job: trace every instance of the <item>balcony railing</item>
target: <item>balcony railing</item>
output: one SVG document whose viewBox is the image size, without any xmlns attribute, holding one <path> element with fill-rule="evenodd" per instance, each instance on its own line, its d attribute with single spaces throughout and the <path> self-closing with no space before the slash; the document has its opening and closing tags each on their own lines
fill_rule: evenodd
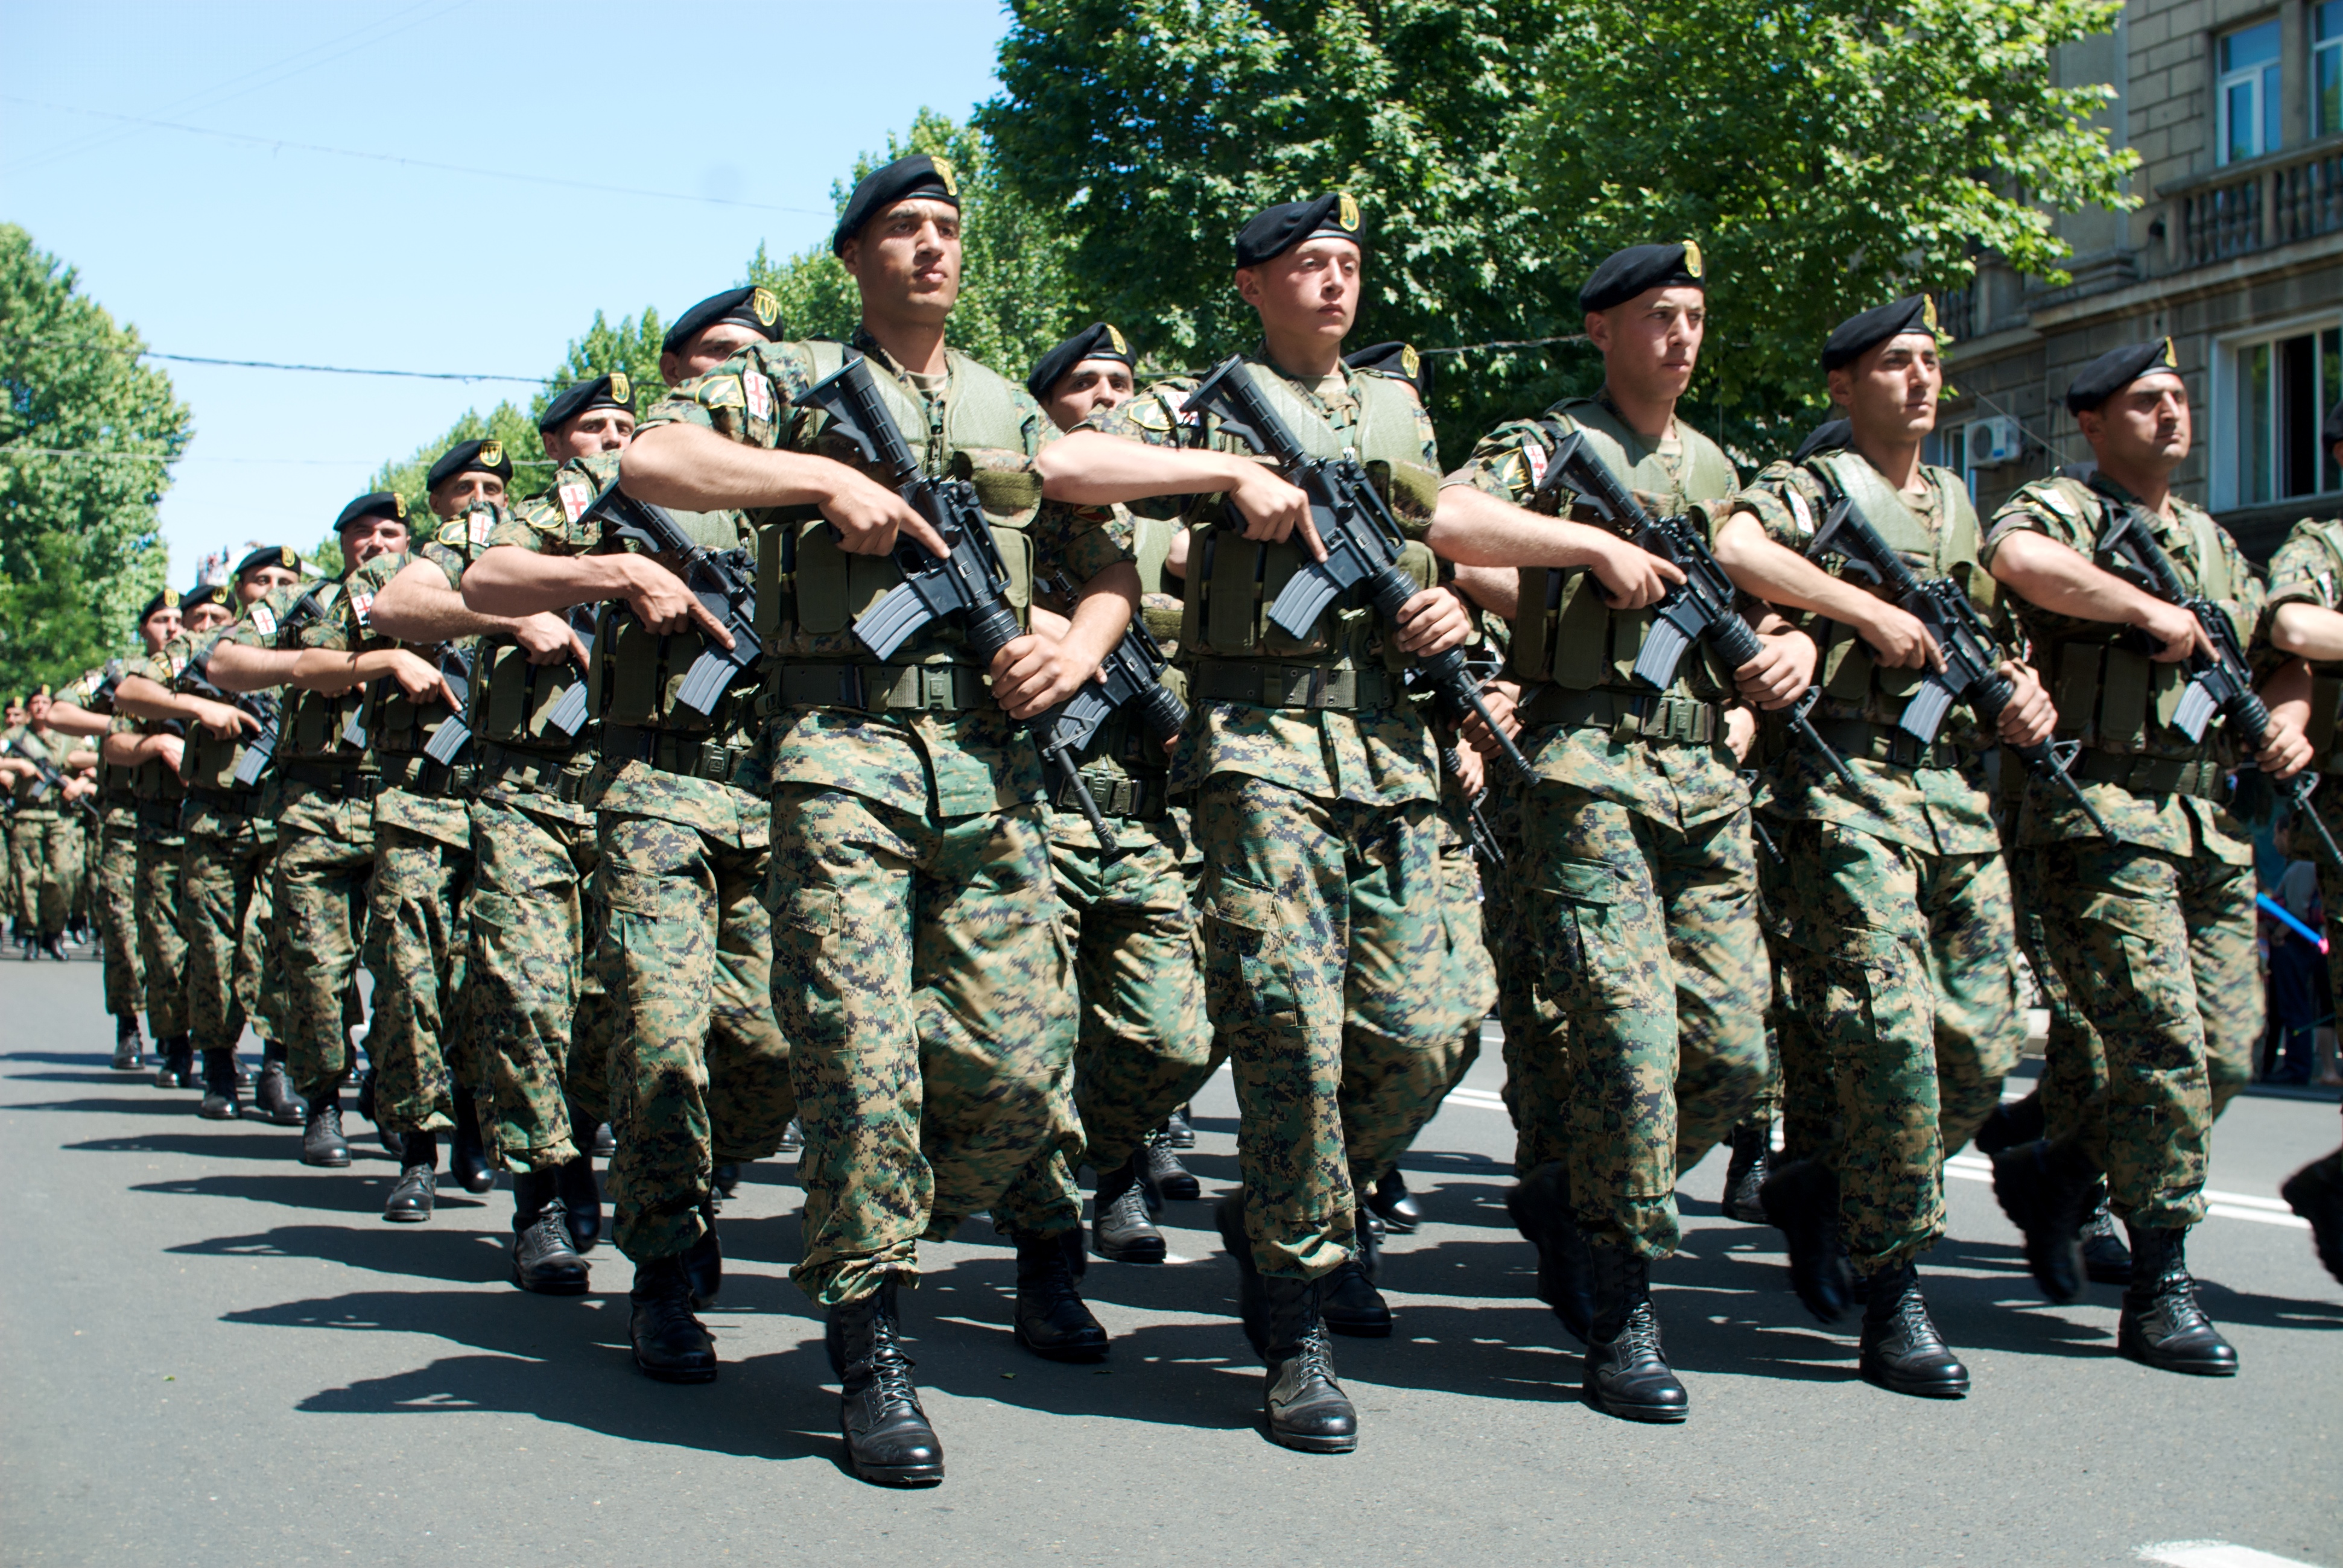
<svg viewBox="0 0 2343 1568">
<path fill-rule="evenodd" d="M 2322 141 L 2227 167 L 2167 188 L 2176 247 L 2174 263 L 2180 267 L 2202 266 L 2246 254 L 2343 229 L 2343 137 L 2326 137 Z"/>
</svg>

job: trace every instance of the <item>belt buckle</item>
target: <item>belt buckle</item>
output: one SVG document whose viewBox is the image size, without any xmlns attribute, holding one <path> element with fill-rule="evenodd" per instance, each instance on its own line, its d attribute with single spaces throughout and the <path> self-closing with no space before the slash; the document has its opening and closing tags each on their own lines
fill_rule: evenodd
<svg viewBox="0 0 2343 1568">
<path fill-rule="evenodd" d="M 957 706 L 953 678 L 954 667 L 948 665 L 922 665 L 918 668 L 920 671 L 920 701 L 919 705 L 923 710 L 948 709 Z"/>
</svg>

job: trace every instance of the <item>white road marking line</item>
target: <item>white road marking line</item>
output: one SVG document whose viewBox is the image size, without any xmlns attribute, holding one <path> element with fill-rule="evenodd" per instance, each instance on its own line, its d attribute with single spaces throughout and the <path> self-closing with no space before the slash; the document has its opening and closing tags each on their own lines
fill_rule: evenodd
<svg viewBox="0 0 2343 1568">
<path fill-rule="evenodd" d="M 2167 1565 L 2171 1568 L 2314 1568 L 2310 1565 L 2245 1546 L 2217 1541 L 2187 1541 L 2147 1544 L 2135 1548 L 2135 1556 L 2142 1561 Z"/>
</svg>

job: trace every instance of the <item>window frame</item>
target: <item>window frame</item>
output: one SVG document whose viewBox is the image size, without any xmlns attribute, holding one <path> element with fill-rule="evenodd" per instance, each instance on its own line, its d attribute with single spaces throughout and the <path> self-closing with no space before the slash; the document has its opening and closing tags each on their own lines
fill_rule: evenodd
<svg viewBox="0 0 2343 1568">
<path fill-rule="evenodd" d="M 2343 476 L 2335 488 L 2319 487 L 2305 494 L 2257 501 L 2247 498 L 2243 447 L 2247 424 L 2243 402 L 2247 375 L 2244 357 L 2255 348 L 2308 335 L 2316 340 L 2333 331 L 2343 343 L 2343 309 L 2331 306 L 2280 320 L 2262 323 L 2213 338 L 2209 346 L 2207 407 L 2196 409 L 2197 437 L 2207 444 L 2207 495 L 2215 513 L 2267 507 L 2308 506 L 2343 494 Z M 2321 407 L 2316 402 L 2329 367 L 2314 369 L 2314 412 L 2321 417 L 2334 407 L 2332 401 Z M 2319 447 L 2316 469 L 2322 485 L 2328 465 L 2324 447 Z M 2337 353 L 2338 368 L 2343 368 L 2343 352 Z"/>
<path fill-rule="evenodd" d="M 2278 17 L 2266 17 L 2258 21 L 2228 29 L 2215 35 L 2212 42 L 2213 96 L 2216 167 L 2250 160 L 2280 150 L 2283 145 L 2283 21 Z M 2223 52 L 2229 42 L 2265 28 L 2273 29 L 2278 49 L 2268 60 L 2227 71 L 2221 69 Z M 2254 150 L 2238 158 L 2232 156 L 2231 92 L 2237 86 L 2250 86 L 2253 103 Z"/>
<path fill-rule="evenodd" d="M 2310 65 L 2306 80 L 2311 96 L 2310 114 L 2314 138 L 2343 133 L 2343 0 L 2312 0 L 2307 7 L 2306 24 L 2309 30 Z M 2322 67 L 2335 78 L 2338 91 L 2333 118 L 2329 121 L 2328 101 L 2321 90 Z M 2335 18 L 2335 35 L 2323 39 L 2318 34 L 2323 13 L 2333 11 Z"/>
</svg>

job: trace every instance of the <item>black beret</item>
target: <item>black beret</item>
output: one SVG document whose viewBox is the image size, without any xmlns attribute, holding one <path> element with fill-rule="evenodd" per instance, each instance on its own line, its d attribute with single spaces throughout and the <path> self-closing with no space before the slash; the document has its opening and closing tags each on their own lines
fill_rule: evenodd
<svg viewBox="0 0 2343 1568">
<path fill-rule="evenodd" d="M 1116 360 L 1131 367 L 1135 362 L 1127 342 L 1116 327 L 1102 321 L 1070 337 L 1046 353 L 1036 363 L 1025 385 L 1036 400 L 1045 399 L 1057 380 L 1083 361 L 1096 359 Z"/>
<path fill-rule="evenodd" d="M 749 327 L 770 341 L 779 341 L 780 328 L 778 298 L 762 286 L 748 286 L 711 296 L 685 311 L 666 332 L 661 344 L 663 353 L 681 353 L 699 334 L 712 326 L 729 323 Z"/>
<path fill-rule="evenodd" d="M 2142 377 L 2160 371 L 2177 371 L 2177 364 L 2171 339 L 2167 337 L 2112 350 L 2089 362 L 2069 385 L 2065 400 L 2070 414 L 2099 408 L 2107 400 Z"/>
<path fill-rule="evenodd" d="M 1697 243 L 1687 241 L 1677 244 L 1647 244 L 1627 247 L 1613 254 L 1598 266 L 1581 288 L 1579 297 L 1582 312 L 1598 312 L 1632 300 L 1652 289 L 1673 286 L 1704 287 L 1704 266 Z"/>
<path fill-rule="evenodd" d="M 273 567 L 281 567 L 298 575 L 302 568 L 298 554 L 290 548 L 279 546 L 256 548 L 237 563 L 231 575 L 231 580 L 237 580 L 249 571 Z"/>
<path fill-rule="evenodd" d="M 361 497 L 348 504 L 337 518 L 335 527 L 337 533 L 357 522 L 374 516 L 385 516 L 404 522 L 407 516 L 405 497 L 394 491 L 376 491 Z"/>
<path fill-rule="evenodd" d="M 468 472 L 479 471 L 509 481 L 514 470 L 499 439 L 461 441 L 450 448 L 431 467 L 427 475 L 427 489 L 435 490 L 443 483 Z"/>
<path fill-rule="evenodd" d="M 1373 371 L 1409 382 L 1413 386 L 1420 399 L 1430 396 L 1433 380 L 1433 367 L 1410 345 L 1401 340 L 1372 345 L 1345 357 L 1344 364 L 1353 369 Z"/>
<path fill-rule="evenodd" d="M 1845 417 L 1831 419 L 1818 427 L 1805 438 L 1793 454 L 1791 460 L 1793 465 L 1802 464 L 1815 455 L 1845 448 L 1851 437 L 1851 422 Z"/>
<path fill-rule="evenodd" d="M 227 585 L 215 583 L 200 585 L 186 594 L 182 602 L 182 608 L 190 610 L 207 604 L 216 604 L 224 607 L 229 606 L 229 594 Z"/>
<path fill-rule="evenodd" d="M 1846 366 L 1875 346 L 1905 333 L 1924 332 L 1941 340 L 1933 297 L 1915 294 L 1852 317 L 1838 325 L 1827 338 L 1820 361 L 1825 372 Z"/>
<path fill-rule="evenodd" d="M 2343 401 L 2338 401 L 2328 415 L 2321 427 L 2321 443 L 2327 447 L 2343 441 Z"/>
<path fill-rule="evenodd" d="M 146 602 L 138 618 L 138 623 L 143 626 L 145 621 L 164 609 L 176 609 L 182 608 L 182 596 L 176 590 L 166 587 L 158 591 Z"/>
<path fill-rule="evenodd" d="M 1236 266 L 1244 267 L 1260 265 L 1308 240 L 1322 236 L 1347 238 L 1363 246 L 1361 215 L 1357 203 L 1348 193 L 1327 193 L 1311 200 L 1289 202 L 1271 206 L 1254 216 L 1238 232 L 1234 247 Z"/>
<path fill-rule="evenodd" d="M 536 422 L 540 433 L 551 433 L 571 418 L 596 408 L 608 407 L 635 413 L 631 379 L 625 371 L 615 371 L 598 377 L 573 384 L 550 400 Z"/>
<path fill-rule="evenodd" d="M 834 255 L 878 213 L 895 202 L 916 196 L 932 198 L 958 207 L 957 173 L 950 159 L 915 153 L 871 172 L 858 183 L 840 216 L 831 242 Z"/>
</svg>

